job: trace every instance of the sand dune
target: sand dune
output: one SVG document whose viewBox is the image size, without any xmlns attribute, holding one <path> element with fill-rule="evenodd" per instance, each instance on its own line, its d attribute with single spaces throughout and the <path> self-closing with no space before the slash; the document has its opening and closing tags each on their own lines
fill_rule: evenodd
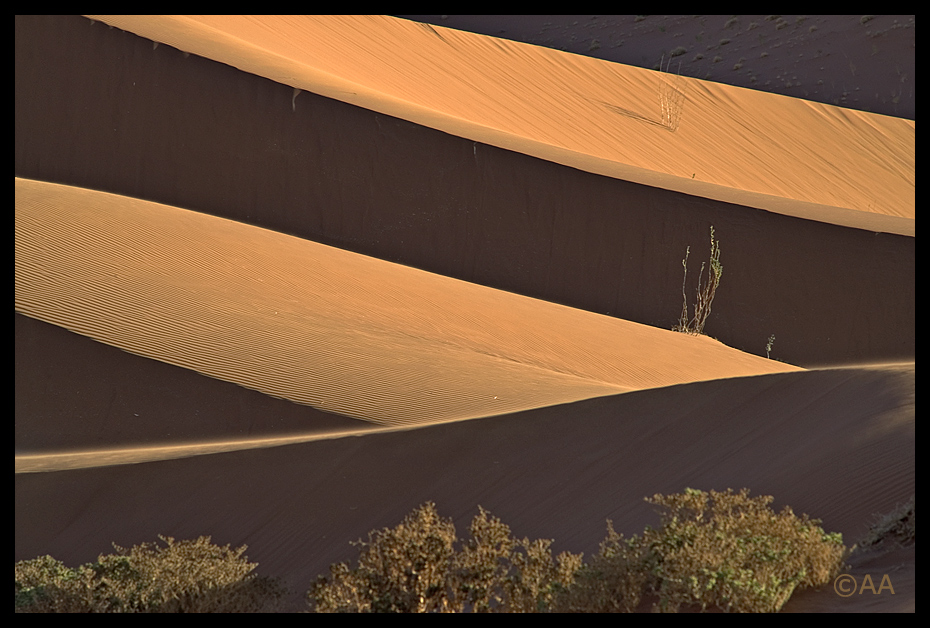
<svg viewBox="0 0 930 628">
<path fill-rule="evenodd" d="M 912 235 L 915 210 L 915 122 L 622 65 L 487 36 L 383 16 L 241 17 L 217 16 L 87 16 L 148 38 L 288 85 L 464 137 L 599 174 L 780 213 L 876 231 Z"/>
<path fill-rule="evenodd" d="M 546 47 L 571 53 L 649 69 L 658 69 L 701 79 L 895 117 L 915 119 L 915 15 L 607 15 L 398 15 L 405 19 Z"/>
<path fill-rule="evenodd" d="M 914 237 L 842 227 L 603 176 L 443 132 L 304 90 L 294 98 L 294 88 L 193 54 L 78 16 L 19 16 L 16 20 L 16 176 L 111 192 L 235 220 L 467 281 L 665 329 L 673 326 L 681 306 L 682 256 L 690 245 L 693 281 L 704 258 L 709 227 L 715 226 L 727 272 L 707 333 L 744 352 L 765 356 L 766 338 L 778 336 L 771 357 L 802 366 L 912 358 L 914 315 Z M 864 140 L 850 159 L 884 159 L 876 144 L 852 128 L 843 131 Z M 504 103 L 534 116 L 545 114 L 548 100 Z M 587 73 L 568 73 L 582 94 L 590 87 Z M 662 146 L 682 141 L 681 130 L 661 133 Z M 727 152 L 711 146 L 703 160 L 712 165 Z M 848 182 L 823 179 L 816 186 L 845 190 Z M 831 159 L 806 165 L 810 174 L 830 167 Z M 618 146 L 639 142 L 632 126 Z M 774 160 L 765 167 L 790 167 L 794 157 Z M 101 93 L 115 106 L 100 106 Z M 787 110 L 777 118 L 791 126 Z M 561 53 L 560 59 L 574 63 L 575 56 Z M 751 175 L 766 180 L 769 170 Z"/>
<path fill-rule="evenodd" d="M 553 551 L 596 552 L 610 518 L 618 531 L 631 535 L 659 521 L 643 497 L 685 489 L 747 488 L 817 518 L 851 544 L 867 532 L 870 522 L 916 493 L 915 368 L 912 333 L 916 123 L 616 64 L 505 40 L 387 17 L 92 17 L 148 40 L 78 18 L 17 19 L 17 100 L 15 198 L 15 561 L 49 554 L 71 566 L 163 535 L 245 545 L 262 574 L 283 576 L 296 611 L 310 582 L 333 562 L 355 558 L 350 542 L 400 519 L 428 499 L 455 522 L 461 537 L 480 504 L 522 536 L 554 539 Z M 777 326 L 778 342 L 822 368 L 805 369 L 662 328 L 680 305 L 680 245 L 713 224 L 727 228 L 727 300 L 720 303 L 717 328 L 754 346 Z M 785 612 L 914 612 L 916 559 L 914 546 L 852 556 L 854 578 L 890 576 L 896 594 L 839 597 L 830 587 L 795 594 Z M 520 295 L 516 291 L 655 321 L 652 326 Z M 442 269 L 439 275 L 344 249 L 357 249 Z M 513 287 L 513 293 L 451 278 L 457 274 Z M 159 42 L 236 68 L 164 51 Z M 430 190 L 423 195 L 399 166 L 408 167 Z M 42 32 L 60 34 L 54 45 L 33 45 Z M 94 62 L 74 64 L 60 56 L 75 50 Z M 87 111 L 88 93 L 107 115 Z"/>
<path fill-rule="evenodd" d="M 776 503 L 823 519 L 826 530 L 841 532 L 849 544 L 865 533 L 874 513 L 887 512 L 915 492 L 914 366 L 791 372 L 697 383 L 599 398 L 510 415 L 424 428 L 147 463 L 56 472 L 16 474 L 16 559 L 49 553 L 69 563 L 92 560 L 113 541 L 124 546 L 166 533 L 181 539 L 207 533 L 220 543 L 246 544 L 261 573 L 282 575 L 295 590 L 295 609 L 304 586 L 332 562 L 354 558 L 357 551 L 348 544 L 375 528 L 394 525 L 420 503 L 433 499 L 444 516 L 453 517 L 461 535 L 480 504 L 507 522 L 518 536 L 555 539 L 554 550 L 595 552 L 611 518 L 617 530 L 630 535 L 658 522 L 643 496 L 692 488 L 750 488 L 753 494 L 773 494 Z M 839 611 L 878 603 L 863 597 L 847 601 L 826 590 L 805 595 L 799 600 L 820 610 Z M 898 579 L 895 596 L 881 596 L 880 611 L 914 604 L 914 589 Z"/>
<path fill-rule="evenodd" d="M 687 336 L 477 286 L 211 216 L 99 192 L 16 179 L 16 309 L 21 312 L 121 348 L 292 401 L 382 424 L 408 424 L 476 418 L 626 391 L 707 379 L 796 370 L 794 366 L 738 352 L 706 337 Z"/>
</svg>

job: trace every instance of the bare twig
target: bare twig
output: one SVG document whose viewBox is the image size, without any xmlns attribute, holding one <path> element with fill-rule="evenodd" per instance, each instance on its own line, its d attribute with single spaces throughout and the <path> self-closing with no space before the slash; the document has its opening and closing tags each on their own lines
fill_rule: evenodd
<svg viewBox="0 0 930 628">
<path fill-rule="evenodd" d="M 707 263 L 702 263 L 696 290 L 696 300 L 694 308 L 694 316 L 689 319 L 686 292 L 687 263 L 690 247 L 686 251 L 686 257 L 681 261 L 684 268 L 684 276 L 682 289 L 683 297 L 683 307 L 678 324 L 671 329 L 675 331 L 696 335 L 702 334 L 707 319 L 711 312 L 711 306 L 723 272 L 723 267 L 719 260 L 720 254 L 719 242 L 715 241 L 713 225 L 710 231 L 711 252 L 710 257 L 710 266 L 707 283 L 702 285 L 703 279 L 703 272 Z"/>
</svg>

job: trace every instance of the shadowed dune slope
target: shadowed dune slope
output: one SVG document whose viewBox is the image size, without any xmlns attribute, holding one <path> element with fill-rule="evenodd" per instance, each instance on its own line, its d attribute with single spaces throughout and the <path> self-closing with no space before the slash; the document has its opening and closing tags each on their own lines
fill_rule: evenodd
<svg viewBox="0 0 930 628">
<path fill-rule="evenodd" d="M 915 316 L 915 237 L 834 225 L 721 201 L 601 175 L 455 135 L 286 85 L 78 16 L 16 16 L 15 176 L 110 192 L 228 218 L 451 277 L 668 330 L 681 310 L 682 258 L 690 245 L 689 296 L 706 255 L 710 225 L 714 226 L 726 272 L 705 332 L 732 347 L 764 357 L 767 338 L 776 335 L 772 358 L 803 366 L 913 359 Z M 621 114 L 611 146 L 671 154 L 687 131 L 689 99 L 676 133 Z M 847 179 L 834 180 L 836 160 L 828 155 L 804 170 L 813 187 L 852 193 L 874 178 L 854 175 L 861 167 L 878 172 L 879 163 L 855 166 Z M 502 100 L 499 114 L 554 128 L 537 116 L 553 103 Z M 901 151 L 853 128 L 862 160 L 900 159 Z M 789 132 L 796 101 L 776 97 L 787 108 L 747 123 L 750 130 L 772 118 L 783 123 L 775 137 Z M 577 82 L 593 77 L 575 55 L 557 54 Z M 516 62 L 551 64 L 550 51 L 537 58 L 526 45 L 512 49 Z M 729 154 L 714 142 L 700 159 L 711 167 Z M 495 113 L 492 94 L 474 98 L 475 113 Z M 751 133 L 743 138 L 764 159 L 764 141 Z M 430 35 L 424 27 L 400 20 L 371 23 L 390 24 Z M 805 132 L 803 138 L 815 153 L 827 144 Z M 363 47 L 346 34 L 346 60 Z M 602 132 L 596 115 L 582 138 Z M 484 38 L 480 48 L 491 55 L 496 39 Z M 750 178 L 771 182 L 775 174 L 759 171 Z M 784 168 L 795 159 L 774 159 L 768 166 Z M 643 149 L 640 136 L 662 141 Z M 751 161 L 740 161 L 734 176 L 746 170 Z M 798 164 L 804 163 L 807 148 L 798 147 Z M 738 98 L 714 107 L 746 104 Z M 423 60 L 424 73 L 439 57 Z M 492 62 L 476 53 L 475 63 Z M 799 134 L 784 145 L 795 147 Z"/>
<path fill-rule="evenodd" d="M 383 16 L 161 16 L 91 16 L 106 23 L 301 90 L 305 90 L 471 139 L 599 174 L 835 224 L 913 235 L 915 208 L 915 122 L 623 65 L 487 36 Z"/>
<path fill-rule="evenodd" d="M 799 367 L 744 354 L 709 338 L 683 335 L 470 284 L 212 216 L 115 195 L 16 178 L 16 310 L 126 350 L 319 409 L 388 425 L 457 420 L 498 414 L 631 390 L 702 380 L 795 370 Z"/>
<path fill-rule="evenodd" d="M 610 517 L 618 531 L 631 535 L 659 521 L 643 497 L 692 487 L 704 490 L 749 487 L 753 494 L 772 494 L 776 510 L 785 505 L 823 520 L 824 529 L 843 533 L 848 545 L 866 532 L 874 514 L 891 510 L 915 491 L 914 364 L 785 373 L 696 383 L 605 397 L 485 419 L 409 430 L 139 464 L 15 475 L 16 561 L 49 553 L 69 565 L 94 559 L 114 542 L 126 546 L 167 534 L 182 539 L 210 533 L 215 543 L 249 544 L 248 557 L 259 564 L 259 573 L 282 575 L 292 589 L 295 608 L 310 582 L 333 562 L 354 559 L 358 552 L 348 544 L 375 528 L 396 525 L 411 509 L 428 500 L 435 501 L 442 515 L 453 518 L 462 537 L 479 504 L 510 525 L 517 536 L 556 539 L 552 549 L 595 553 Z M 831 589 L 803 594 L 785 610 L 914 610 L 913 550 L 887 558 L 897 594 L 841 599 Z M 871 563 L 859 561 L 859 575 Z"/>
<path fill-rule="evenodd" d="M 15 453 L 81 451 L 90 449 L 139 447 L 246 438 L 268 438 L 377 427 L 368 422 L 326 412 L 200 374 L 184 367 L 135 355 L 56 325 L 15 313 Z"/>
</svg>

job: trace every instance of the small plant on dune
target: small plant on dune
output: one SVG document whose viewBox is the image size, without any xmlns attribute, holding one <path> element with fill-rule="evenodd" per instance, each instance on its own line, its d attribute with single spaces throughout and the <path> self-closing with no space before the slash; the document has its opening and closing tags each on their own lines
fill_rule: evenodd
<svg viewBox="0 0 930 628">
<path fill-rule="evenodd" d="M 690 253 L 690 245 L 686 250 L 686 255 L 682 262 L 684 273 L 682 288 L 683 306 L 679 321 L 671 330 L 696 335 L 702 334 L 707 319 L 711 312 L 711 306 L 723 272 L 723 267 L 719 260 L 720 256 L 719 242 L 715 241 L 713 225 L 710 229 L 710 267 L 706 285 L 702 284 L 704 271 L 706 264 L 702 263 L 696 290 L 696 299 L 693 317 L 689 317 L 686 291 L 687 269 L 688 257 Z"/>
<path fill-rule="evenodd" d="M 330 577 L 320 576 L 308 592 L 308 602 L 318 612 L 535 612 L 549 609 L 556 595 L 571 583 L 572 575 L 581 565 L 581 555 L 561 554 L 555 564 L 547 540 L 512 539 L 509 527 L 480 508 L 470 527 L 471 538 L 464 543 L 461 552 L 455 549 L 456 537 L 453 522 L 440 518 L 433 503 L 428 502 L 411 513 L 395 528 L 369 533 L 369 541 L 355 543 L 360 549 L 358 565 L 351 569 L 345 562 L 330 566 Z"/>
<path fill-rule="evenodd" d="M 871 525 L 868 534 L 857 545 L 864 549 L 874 549 L 889 545 L 907 546 L 916 542 L 915 517 L 915 496 L 912 496 L 907 502 L 897 507 L 892 512 L 876 517 L 876 521 Z"/>
<path fill-rule="evenodd" d="M 775 336 L 774 334 L 769 337 L 766 347 L 767 358 L 770 358 L 770 353 L 773 347 L 773 345 L 775 340 Z"/>
<path fill-rule="evenodd" d="M 686 49 L 679 47 L 672 51 L 669 63 L 663 72 L 662 67 L 664 63 L 664 53 L 660 60 L 659 69 L 666 76 L 662 77 L 658 95 L 660 105 L 661 125 L 673 133 L 679 128 L 685 99 L 684 86 L 680 76 L 680 66 L 674 79 L 668 74 L 671 58 L 685 53 Z M 667 81 L 665 77 L 670 77 Z"/>
<path fill-rule="evenodd" d="M 242 557 L 245 546 L 235 550 L 210 544 L 210 536 L 176 543 L 172 537 L 159 537 L 167 547 L 145 543 L 128 550 L 115 545 L 117 555 L 100 555 L 97 561 L 72 569 L 49 556 L 15 563 L 15 596 L 14 607 L 16 612 L 258 612 L 276 610 L 286 591 L 277 580 L 250 574 L 257 565 Z"/>
<path fill-rule="evenodd" d="M 738 493 L 686 489 L 684 493 L 666 496 L 658 495 L 646 500 L 665 508 L 660 529 L 647 528 L 643 535 L 625 539 L 608 524 L 608 536 L 602 544 L 600 554 L 576 576 L 577 581 L 568 610 L 629 611 L 637 609 L 643 600 L 655 600 L 653 610 L 676 613 L 681 607 L 743 612 L 778 612 L 796 589 L 827 584 L 841 571 L 847 553 L 840 534 L 827 534 L 819 527 L 820 521 L 797 516 L 787 507 L 777 514 L 768 507 L 774 498 L 768 496 L 750 498 L 746 489 Z"/>
</svg>

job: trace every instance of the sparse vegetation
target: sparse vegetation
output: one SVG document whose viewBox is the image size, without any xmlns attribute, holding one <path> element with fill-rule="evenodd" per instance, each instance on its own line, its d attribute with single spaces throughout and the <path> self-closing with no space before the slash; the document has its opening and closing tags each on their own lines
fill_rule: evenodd
<svg viewBox="0 0 930 628">
<path fill-rule="evenodd" d="M 663 79 L 659 89 L 659 100 L 662 125 L 670 131 L 675 132 L 679 128 L 685 97 L 684 86 L 678 74 L 673 81 Z M 661 71 L 664 63 L 664 53 L 657 68 Z M 666 67 L 666 73 L 671 62 L 671 56 L 669 63 Z M 681 63 L 679 63 L 679 73 Z M 684 47 L 679 49 L 683 51 Z"/>
<path fill-rule="evenodd" d="M 817 520 L 796 517 L 788 507 L 777 515 L 769 507 L 772 497 L 749 498 L 748 491 L 719 493 L 686 489 L 685 493 L 667 496 L 658 495 L 646 500 L 665 509 L 660 529 L 647 528 L 643 535 L 624 540 L 608 520 L 608 535 L 590 564 L 582 564 L 581 555 L 560 554 L 557 566 L 552 560 L 548 541 L 513 540 L 508 527 L 482 509 L 471 525 L 472 537 L 458 554 L 454 549 L 455 535 L 451 521 L 441 521 L 432 503 L 423 504 L 394 529 L 369 534 L 369 542 L 362 544 L 357 568 L 351 569 L 344 563 L 331 566 L 331 578 L 321 577 L 307 595 L 318 611 L 400 612 L 628 612 L 641 609 L 652 600 L 655 610 L 676 612 L 683 607 L 748 612 L 777 612 L 797 588 L 825 584 L 840 571 L 846 553 L 840 535 L 824 533 Z"/>
<path fill-rule="evenodd" d="M 167 546 L 145 543 L 128 550 L 115 545 L 117 555 L 99 555 L 97 562 L 71 569 L 49 556 L 15 563 L 14 612 L 256 612 L 276 610 L 286 591 L 276 580 L 251 574 L 257 564 L 248 562 L 242 555 L 246 545 L 235 550 L 210 544 L 210 536 L 176 543 L 172 537 L 159 537 Z"/>
<path fill-rule="evenodd" d="M 358 566 L 352 570 L 344 563 L 331 565 L 329 578 L 321 576 L 308 592 L 308 600 L 318 612 L 536 612 L 550 609 L 555 596 L 572 582 L 572 576 L 581 566 L 581 555 L 560 554 L 557 563 L 553 561 L 548 540 L 512 539 L 509 527 L 482 509 L 470 525 L 471 537 L 458 553 L 453 545 L 457 542 L 453 522 L 440 518 L 433 503 L 428 502 L 411 513 L 395 528 L 369 533 L 369 542 L 356 542 L 360 549 Z"/>
<path fill-rule="evenodd" d="M 883 547 L 887 545 L 897 545 L 906 546 L 916 541 L 915 526 L 915 496 L 912 496 L 907 502 L 899 506 L 893 511 L 884 515 L 876 515 L 876 520 L 870 527 L 869 532 L 863 540 L 858 543 L 860 547 L 873 549 Z"/>
<path fill-rule="evenodd" d="M 693 317 L 689 317 L 686 292 L 687 270 L 687 264 L 690 251 L 690 245 L 686 250 L 686 255 L 682 262 L 684 273 L 682 288 L 683 306 L 678 324 L 674 326 L 671 330 L 696 335 L 702 334 L 707 319 L 711 312 L 711 306 L 723 272 L 723 267 L 719 260 L 720 254 L 719 242 L 715 241 L 713 225 L 710 229 L 710 267 L 706 284 L 702 284 L 704 271 L 706 264 L 702 263 L 696 290 L 696 299 Z"/>
<path fill-rule="evenodd" d="M 645 498 L 660 509 L 660 526 L 625 539 L 607 520 L 607 536 L 587 565 L 580 554 L 562 553 L 553 560 L 550 540 L 515 539 L 508 526 L 480 507 L 469 528 L 471 538 L 460 542 L 451 519 L 442 519 L 431 501 L 412 511 L 397 527 L 369 532 L 368 542 L 358 541 L 359 558 L 355 568 L 343 563 L 331 565 L 329 576 L 319 576 L 307 592 L 308 604 L 317 612 L 607 612 L 703 610 L 746 612 L 778 612 L 796 590 L 827 584 L 842 571 L 849 552 L 839 534 L 823 532 L 819 520 L 796 516 L 788 506 L 776 514 L 770 507 L 772 496 L 750 497 L 748 490 L 719 492 L 685 489 L 683 493 Z M 15 611 L 20 612 L 241 612 L 278 610 L 285 591 L 277 580 L 250 575 L 255 566 L 241 557 L 244 550 L 211 545 L 208 537 L 178 542 L 161 536 L 167 547 L 142 544 L 72 570 L 49 556 L 15 563 Z M 914 499 L 877 521 L 861 546 L 872 547 L 890 540 L 906 545 L 915 541 Z"/>
</svg>

